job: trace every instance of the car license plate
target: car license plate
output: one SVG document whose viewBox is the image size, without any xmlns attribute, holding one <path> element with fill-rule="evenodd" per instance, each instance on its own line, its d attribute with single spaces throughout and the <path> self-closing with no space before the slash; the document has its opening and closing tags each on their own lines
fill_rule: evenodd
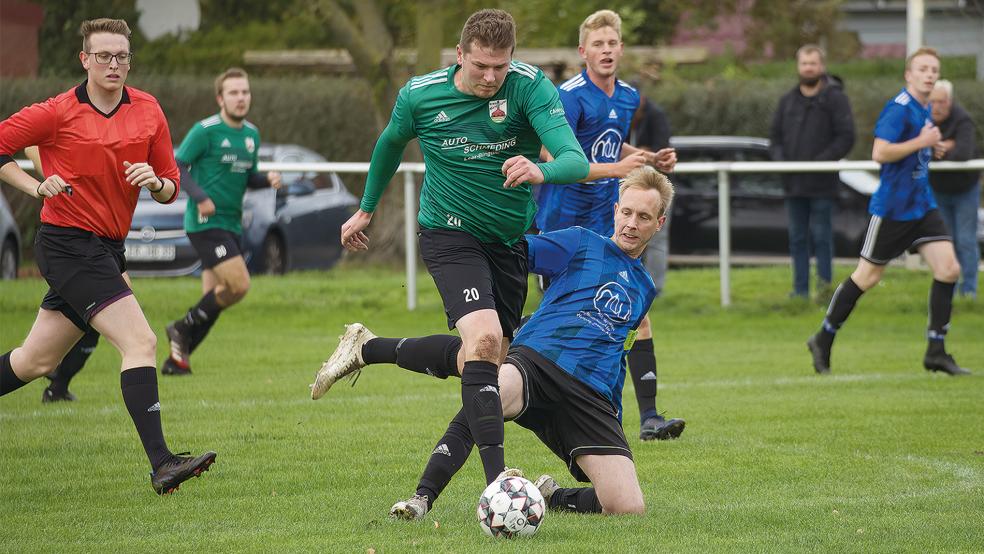
<svg viewBox="0 0 984 554">
<path fill-rule="evenodd" d="M 125 256 L 128 261 L 173 261 L 175 258 L 175 245 L 149 244 L 132 243 L 128 242 L 126 244 Z"/>
</svg>

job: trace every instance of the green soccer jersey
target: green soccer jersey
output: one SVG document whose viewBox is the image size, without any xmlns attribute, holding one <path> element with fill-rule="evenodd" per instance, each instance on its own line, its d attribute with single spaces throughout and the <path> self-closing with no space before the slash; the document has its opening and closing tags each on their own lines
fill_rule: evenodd
<svg viewBox="0 0 984 554">
<path fill-rule="evenodd" d="M 175 156 L 178 161 L 190 165 L 191 176 L 215 204 L 215 213 L 208 217 L 200 217 L 197 202 L 189 196 L 183 224 L 187 232 L 196 232 L 215 228 L 224 229 L 237 234 L 241 234 L 242 205 L 249 175 L 256 170 L 260 137 L 257 128 L 246 120 L 240 129 L 228 126 L 218 113 L 195 124 L 182 142 Z"/>
<path fill-rule="evenodd" d="M 574 156 L 575 179 L 560 182 L 573 182 L 587 175 L 587 161 L 568 124 L 556 89 L 538 68 L 513 60 L 501 89 L 489 99 L 461 93 L 453 83 L 457 65 L 411 79 L 400 91 L 389 124 L 377 144 L 361 208 L 371 213 L 395 169 L 406 143 L 417 137 L 426 167 L 420 198 L 419 224 L 424 228 L 462 230 L 485 242 L 515 243 L 529 227 L 537 210 L 528 182 L 511 189 L 503 188 L 502 164 L 509 158 L 520 155 L 536 161 L 543 143 L 559 159 L 558 150 L 568 150 L 560 164 L 540 164 L 548 183 L 558 176 L 571 178 L 570 161 Z"/>
</svg>

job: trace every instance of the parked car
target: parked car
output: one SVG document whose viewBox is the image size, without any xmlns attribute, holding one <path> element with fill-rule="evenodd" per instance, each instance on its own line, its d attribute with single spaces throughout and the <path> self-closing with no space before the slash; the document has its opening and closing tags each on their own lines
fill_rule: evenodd
<svg viewBox="0 0 984 554">
<path fill-rule="evenodd" d="M 17 276 L 22 245 L 21 236 L 9 205 L 1 192 L 0 194 L 0 279 L 15 279 Z"/>
<path fill-rule="evenodd" d="M 345 187 L 340 177 L 336 173 L 290 172 L 282 174 L 284 186 L 278 191 L 270 188 L 247 190 L 244 200 L 242 227 L 243 252 L 249 272 L 278 274 L 297 269 L 326 269 L 332 267 L 340 257 L 342 251 L 339 238 L 340 227 L 354 211 L 358 201 Z M 138 202 L 126 243 L 127 266 L 130 274 L 136 276 L 176 276 L 200 272 L 201 264 L 184 231 L 183 221 L 187 198 L 183 192 L 173 204 L 161 205 L 144 192 Z M 299 145 L 261 145 L 259 155 L 260 161 L 293 162 L 326 162 L 322 156 Z"/>
<path fill-rule="evenodd" d="M 731 178 L 731 222 L 732 252 L 742 254 L 788 254 L 788 224 L 784 201 L 785 194 L 780 173 L 732 173 Z M 671 176 L 676 189 L 670 232 L 670 251 L 674 254 L 692 254 L 718 252 L 718 175 L 677 173 Z M 868 201 L 878 185 L 878 175 L 863 171 L 840 171 L 841 185 L 839 189 L 833 219 L 835 256 L 855 257 L 859 255 L 869 217 L 867 210 Z M 753 161 L 770 161 L 768 139 L 736 136 L 680 136 L 671 138 L 671 146 L 676 148 L 679 162 Z"/>
</svg>

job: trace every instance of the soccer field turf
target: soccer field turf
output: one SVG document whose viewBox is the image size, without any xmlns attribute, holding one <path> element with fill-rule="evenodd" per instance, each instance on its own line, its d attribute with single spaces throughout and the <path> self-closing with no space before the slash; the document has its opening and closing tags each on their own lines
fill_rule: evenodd
<svg viewBox="0 0 984 554">
<path fill-rule="evenodd" d="M 440 301 L 430 279 L 422 274 L 419 310 L 406 312 L 402 274 L 398 270 L 345 268 L 330 272 L 256 278 L 245 301 L 224 314 L 193 360 L 193 377 L 159 377 L 164 427 L 172 451 L 215 449 L 219 453 L 213 469 L 169 497 L 160 498 L 150 489 L 147 462 L 119 393 L 118 353 L 104 340 L 71 387 L 79 402 L 41 405 L 42 380 L 0 399 L 0 550 L 5 552 L 280 551 L 377 552 L 474 552 L 480 549 L 535 552 L 744 551 L 769 552 L 967 552 L 984 550 L 984 303 L 956 302 L 948 346 L 960 363 L 976 372 L 968 378 L 952 378 L 922 370 L 929 274 L 890 268 L 884 283 L 864 296 L 834 345 L 832 376 L 815 376 L 804 342 L 822 320 L 824 307 L 787 301 L 788 268 L 743 269 L 733 272 L 735 306 L 724 311 L 717 305 L 717 270 L 679 270 L 669 274 L 666 295 L 652 309 L 660 382 L 658 408 L 688 421 L 684 436 L 673 442 L 642 443 L 630 378 L 625 391 L 625 424 L 648 507 L 645 517 L 612 517 L 549 513 L 536 537 L 505 542 L 484 537 L 477 523 L 474 506 L 484 486 L 479 458 L 474 454 L 422 523 L 390 521 L 386 515 L 392 503 L 411 495 L 426 459 L 460 403 L 459 380 L 442 381 L 384 365 L 366 369 L 353 388 L 343 381 L 319 401 L 310 401 L 307 384 L 335 346 L 344 322 L 361 321 L 382 336 L 411 336 L 446 332 Z M 159 359 L 167 353 L 163 325 L 182 314 L 200 295 L 197 279 L 136 279 L 135 292 L 159 338 Z M 42 280 L 0 281 L 0 353 L 18 344 L 26 334 L 45 289 Z M 565 467 L 529 431 L 506 424 L 506 461 L 532 478 L 549 472 L 564 486 L 575 485 Z"/>
</svg>

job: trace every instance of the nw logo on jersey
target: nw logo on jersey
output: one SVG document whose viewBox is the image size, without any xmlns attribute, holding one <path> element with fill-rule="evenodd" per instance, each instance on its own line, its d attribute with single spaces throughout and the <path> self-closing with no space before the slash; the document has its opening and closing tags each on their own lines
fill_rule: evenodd
<svg viewBox="0 0 984 554">
<path fill-rule="evenodd" d="M 620 271 L 619 274 L 620 277 L 625 280 L 628 281 L 628 276 L 627 271 Z"/>
<path fill-rule="evenodd" d="M 496 123 L 502 123 L 507 117 L 507 99 L 501 99 L 499 100 L 493 100 L 489 102 L 489 114 L 492 121 Z"/>
<path fill-rule="evenodd" d="M 435 448 L 432 454 L 441 454 L 447 456 L 451 456 L 450 450 L 446 444 L 442 443 Z"/>
<path fill-rule="evenodd" d="M 448 122 L 452 119 L 442 110 L 433 120 L 433 123 L 439 123 Z"/>
<path fill-rule="evenodd" d="M 599 288 L 594 298 L 594 307 L 607 318 L 612 321 L 618 323 L 624 323 L 628 321 L 632 313 L 631 299 L 625 288 L 617 282 L 609 282 Z"/>
<path fill-rule="evenodd" d="M 253 138 L 251 137 L 245 137 L 244 141 L 246 149 L 249 153 L 253 153 L 255 149 L 255 142 Z"/>
<path fill-rule="evenodd" d="M 622 135 L 617 131 L 613 129 L 608 129 L 599 135 L 591 146 L 591 163 L 612 163 L 617 161 L 623 139 Z"/>
<path fill-rule="evenodd" d="M 613 109 L 612 109 L 609 114 L 608 118 L 611 119 L 618 119 L 618 116 L 615 110 Z"/>
<path fill-rule="evenodd" d="M 231 147 L 231 143 L 228 138 L 224 138 L 221 143 L 221 147 L 224 148 L 229 148 Z"/>
</svg>

